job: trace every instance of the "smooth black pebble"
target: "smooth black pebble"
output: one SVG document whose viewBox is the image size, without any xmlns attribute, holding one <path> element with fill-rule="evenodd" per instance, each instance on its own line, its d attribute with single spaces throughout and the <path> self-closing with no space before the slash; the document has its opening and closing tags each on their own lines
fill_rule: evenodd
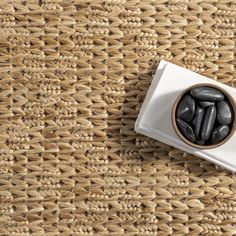
<svg viewBox="0 0 236 236">
<path fill-rule="evenodd" d="M 212 102 L 219 101 L 223 101 L 224 99 L 224 95 L 218 90 L 217 89 L 205 86 L 201 87 L 196 87 L 191 89 L 190 92 L 193 97 L 199 100 L 207 101 Z"/>
<path fill-rule="evenodd" d="M 195 116 L 192 122 L 194 126 L 194 133 L 197 138 L 199 135 L 200 130 L 202 122 L 204 115 L 204 108 L 197 107 L 195 112 Z"/>
<path fill-rule="evenodd" d="M 230 106 L 226 101 L 222 101 L 217 103 L 217 119 L 220 124 L 230 124 L 232 121 L 233 116 L 232 113 Z"/>
<path fill-rule="evenodd" d="M 211 134 L 216 118 L 216 107 L 214 106 L 209 106 L 206 110 L 203 121 L 201 129 L 201 139 L 206 141 L 207 140 L 208 140 Z"/>
<path fill-rule="evenodd" d="M 194 142 L 195 140 L 195 136 L 193 130 L 190 125 L 189 125 L 184 121 L 180 119 L 177 119 L 176 121 L 179 129 L 181 132 L 189 141 Z"/>
<path fill-rule="evenodd" d="M 196 139 L 195 143 L 199 145 L 205 145 L 205 141 L 200 139 Z"/>
<path fill-rule="evenodd" d="M 223 140 L 229 133 L 230 129 L 228 125 L 221 125 L 217 127 L 212 131 L 211 139 L 211 143 L 214 144 L 219 142 Z"/>
<path fill-rule="evenodd" d="M 199 102 L 200 106 L 204 108 L 215 104 L 215 102 L 201 101 Z"/>
<path fill-rule="evenodd" d="M 181 100 L 178 106 L 177 111 L 177 118 L 181 119 L 187 122 L 191 121 L 194 116 L 195 110 L 195 102 L 193 98 L 189 95 L 185 95 Z"/>
</svg>

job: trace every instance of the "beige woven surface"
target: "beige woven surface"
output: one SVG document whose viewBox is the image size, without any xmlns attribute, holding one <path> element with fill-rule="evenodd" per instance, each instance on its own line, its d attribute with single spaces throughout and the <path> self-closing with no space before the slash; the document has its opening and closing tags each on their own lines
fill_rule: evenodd
<svg viewBox="0 0 236 236">
<path fill-rule="evenodd" d="M 74 235 L 175 235 L 233 235 L 235 231 L 236 215 L 236 179 L 234 175 L 224 170 L 217 170 L 213 164 L 151 139 L 135 133 L 133 129 L 136 118 L 160 59 L 165 59 L 232 86 L 235 86 L 236 0 L 226 1 L 147 0 L 71 1 L 44 0 L 38 1 L 32 0 L 22 1 L 0 1 L 0 165 L 0 235 L 20 236 L 33 235 Z"/>
</svg>

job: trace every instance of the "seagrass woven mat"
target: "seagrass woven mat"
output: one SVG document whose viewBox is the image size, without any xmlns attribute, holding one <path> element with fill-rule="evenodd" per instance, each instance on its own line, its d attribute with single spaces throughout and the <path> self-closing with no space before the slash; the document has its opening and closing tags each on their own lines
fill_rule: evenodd
<svg viewBox="0 0 236 236">
<path fill-rule="evenodd" d="M 141 0 L 75 1 L 45 0 L 37 1 L 33 0 L 19 1 L 0 1 L 0 164 L 0 235 L 20 236 L 33 235 L 62 236 L 94 235 L 234 235 L 236 228 L 236 178 L 230 172 L 216 168 L 213 164 L 157 141 L 135 133 L 134 124 L 158 63 L 162 58 L 234 87 L 236 80 L 235 40 L 236 26 L 236 1 Z"/>
</svg>

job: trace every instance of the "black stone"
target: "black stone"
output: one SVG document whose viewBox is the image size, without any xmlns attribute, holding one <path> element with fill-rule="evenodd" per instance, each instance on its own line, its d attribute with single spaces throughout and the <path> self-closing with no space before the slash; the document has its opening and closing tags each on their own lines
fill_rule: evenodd
<svg viewBox="0 0 236 236">
<path fill-rule="evenodd" d="M 205 145 L 205 141 L 200 139 L 196 139 L 195 143 L 199 145 Z"/>
<path fill-rule="evenodd" d="M 213 128 L 216 118 L 216 110 L 215 106 L 209 106 L 206 110 L 203 121 L 201 131 L 201 139 L 206 141 L 207 140 L 208 140 L 211 134 L 211 132 Z"/>
<path fill-rule="evenodd" d="M 226 101 L 222 101 L 217 103 L 217 119 L 219 123 L 224 124 L 229 124 L 232 122 L 233 114 L 232 116 L 232 111 L 229 104 Z"/>
<path fill-rule="evenodd" d="M 194 126 L 194 133 L 197 138 L 199 135 L 200 130 L 204 114 L 204 108 L 197 107 L 195 112 L 195 116 L 192 122 Z"/>
<path fill-rule="evenodd" d="M 224 99 L 224 95 L 218 90 L 217 89 L 205 86 L 201 87 L 198 87 L 192 88 L 190 92 L 193 97 L 199 100 L 214 102 L 217 101 L 223 101 Z"/>
<path fill-rule="evenodd" d="M 215 104 L 215 102 L 201 101 L 199 102 L 200 106 L 204 108 Z"/>
<path fill-rule="evenodd" d="M 230 129 L 228 125 L 221 125 L 217 127 L 212 131 L 211 138 L 211 143 L 214 144 L 219 142 L 223 140 L 229 133 Z"/>
<path fill-rule="evenodd" d="M 177 110 L 177 118 L 181 119 L 187 122 L 191 121 L 194 116 L 195 110 L 195 102 L 193 98 L 189 95 L 185 95 L 181 100 L 179 103 Z"/>
<path fill-rule="evenodd" d="M 190 125 L 189 125 L 184 121 L 180 119 L 175 120 L 177 121 L 177 123 L 178 127 L 181 132 L 189 141 L 194 142 L 195 140 L 195 136 L 193 130 Z"/>
</svg>

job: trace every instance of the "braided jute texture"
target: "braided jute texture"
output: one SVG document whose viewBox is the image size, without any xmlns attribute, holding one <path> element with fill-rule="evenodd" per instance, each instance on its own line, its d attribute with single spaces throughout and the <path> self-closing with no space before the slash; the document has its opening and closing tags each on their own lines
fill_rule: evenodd
<svg viewBox="0 0 236 236">
<path fill-rule="evenodd" d="M 198 0 L 109 0 L 105 1 L 91 0 L 48 0 L 6 1 L 0 0 L 0 179 L 0 235 L 14 236 L 43 235 L 49 236 L 118 235 L 156 235 L 160 236 L 175 235 L 234 235 L 236 230 L 236 176 L 227 171 L 217 168 L 209 162 L 134 132 L 134 124 L 158 63 L 162 58 L 231 86 L 236 86 L 236 49 L 236 1 Z"/>
</svg>

